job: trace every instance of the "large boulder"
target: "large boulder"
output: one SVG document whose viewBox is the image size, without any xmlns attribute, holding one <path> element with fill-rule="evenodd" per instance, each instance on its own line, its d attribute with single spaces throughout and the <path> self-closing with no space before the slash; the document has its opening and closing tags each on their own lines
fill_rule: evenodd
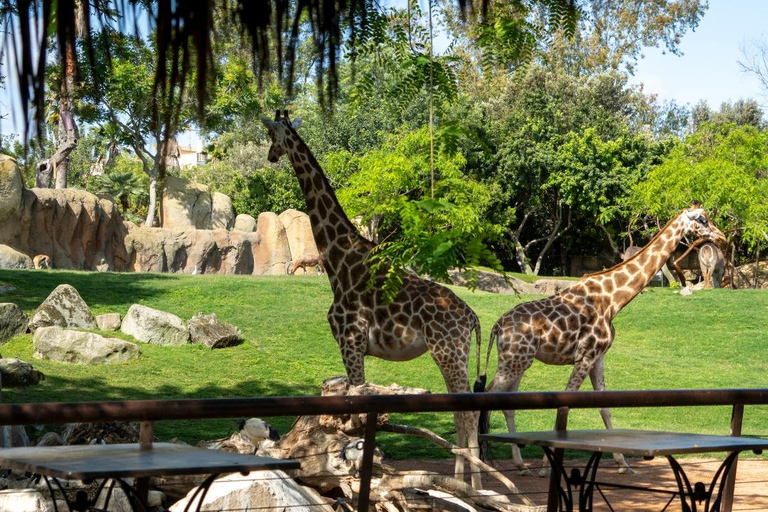
<svg viewBox="0 0 768 512">
<path fill-rule="evenodd" d="M 215 313 L 209 314 L 198 313 L 188 321 L 188 326 L 192 343 L 204 345 L 211 349 L 228 347 L 240 343 L 242 339 L 242 333 L 238 328 L 228 323 L 219 321 Z"/>
<path fill-rule="evenodd" d="M 180 229 L 211 229 L 212 198 L 209 187 L 180 178 L 168 176 L 165 181 L 162 193 L 162 227 Z"/>
<path fill-rule="evenodd" d="M 133 304 L 129 309 L 121 325 L 121 332 L 128 334 L 143 342 L 161 345 L 184 345 L 190 342 L 189 331 L 181 318 L 175 315 L 137 304 Z"/>
<path fill-rule="evenodd" d="M 93 270 L 97 267 L 120 271 L 125 269 L 129 256 L 126 252 L 124 241 L 127 229 L 113 201 L 107 196 L 100 197 L 82 190 L 72 189 L 34 189 L 22 189 L 21 207 L 4 222 L 0 222 L 0 244 L 6 244 L 29 256 L 44 254 L 50 256 L 53 268 Z"/>
<path fill-rule="evenodd" d="M 26 314 L 22 311 L 20 307 L 12 303 L 0 303 L 0 344 L 5 343 L 13 337 L 26 332 L 29 320 Z"/>
<path fill-rule="evenodd" d="M 247 232 L 254 232 L 256 229 L 256 220 L 251 215 L 247 214 L 238 214 L 235 219 L 234 224 L 234 230 L 242 231 Z"/>
<path fill-rule="evenodd" d="M 235 213 L 231 199 L 223 193 L 215 192 L 212 197 L 212 203 L 211 224 L 210 229 L 230 229 L 234 226 Z"/>
<path fill-rule="evenodd" d="M 5 489 L 0 492 L 0 512 L 48 512 L 54 510 L 53 504 L 46 499 L 41 492 L 35 489 Z"/>
<path fill-rule="evenodd" d="M 2 387 L 27 387 L 32 385 L 36 385 L 41 381 L 45 379 L 45 375 L 41 372 L 33 368 L 31 364 L 16 358 L 0 358 L 0 374 Z"/>
<path fill-rule="evenodd" d="M 125 362 L 139 357 L 139 349 L 136 344 L 115 338 L 106 338 L 97 334 L 63 329 L 57 326 L 38 328 L 33 337 L 34 357 L 41 359 L 48 359 L 63 362 L 81 364 L 107 364 Z"/>
<path fill-rule="evenodd" d="M 107 314 L 102 314 L 95 317 L 96 322 L 99 330 L 102 331 L 115 331 L 119 330 L 121 323 L 122 319 L 120 313 L 105 313 Z"/>
<path fill-rule="evenodd" d="M 63 284 L 54 289 L 37 309 L 29 323 L 29 327 L 32 332 L 41 327 L 54 326 L 73 328 L 96 329 L 97 325 L 95 319 L 88 306 L 73 286 Z"/>
<path fill-rule="evenodd" d="M 294 209 L 288 209 L 278 216 L 285 228 L 292 261 L 297 261 L 304 257 L 309 256 L 318 255 L 318 250 L 314 238 L 311 224 L 309 216 L 305 213 Z M 312 273 L 316 273 L 316 267 L 312 266 L 308 271 Z"/>
<path fill-rule="evenodd" d="M 291 260 L 291 254 L 285 227 L 276 214 L 272 212 L 264 212 L 259 215 L 256 234 L 259 242 L 254 248 L 254 274 L 261 275 L 284 275 Z"/>
<path fill-rule="evenodd" d="M 0 244 L 0 268 L 19 269 L 30 269 L 34 268 L 32 258 L 25 254 L 5 244 Z"/>
<path fill-rule="evenodd" d="M 5 223 L 7 220 L 17 218 L 21 209 L 22 193 L 24 187 L 23 176 L 16 162 L 12 157 L 0 154 L 0 224 Z"/>
<path fill-rule="evenodd" d="M 200 492 L 189 509 L 220 510 L 279 509 L 295 512 L 330 512 L 334 510 L 316 490 L 300 485 L 282 471 L 256 471 L 246 475 L 232 474 L 215 480 L 205 496 L 202 507 L 198 507 Z M 170 512 L 178 512 L 187 510 L 188 505 L 197 489 L 193 489 L 187 496 L 170 507 Z"/>
</svg>

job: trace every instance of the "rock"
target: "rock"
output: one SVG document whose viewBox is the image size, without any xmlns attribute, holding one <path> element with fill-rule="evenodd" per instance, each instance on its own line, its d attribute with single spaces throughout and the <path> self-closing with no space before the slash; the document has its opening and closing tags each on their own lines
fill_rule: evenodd
<svg viewBox="0 0 768 512">
<path fill-rule="evenodd" d="M 201 508 L 205 510 L 247 510 L 256 509 L 289 510 L 293 512 L 330 512 L 334 510 L 325 499 L 313 489 L 301 486 L 282 471 L 256 471 L 246 475 L 234 474 L 216 479 L 206 495 Z M 179 512 L 185 510 L 196 489 L 193 489 L 187 496 L 170 507 L 170 512 Z M 189 509 L 196 510 L 199 497 L 197 497 Z"/>
<path fill-rule="evenodd" d="M 231 199 L 226 195 L 218 192 L 214 192 L 212 198 L 212 208 L 210 229 L 231 229 L 234 224 L 235 214 Z"/>
<path fill-rule="evenodd" d="M 304 257 L 319 254 L 313 235 L 310 219 L 308 215 L 295 209 L 289 209 L 280 214 L 279 218 L 285 228 L 292 261 L 297 261 Z M 312 273 L 317 273 L 317 269 L 313 266 L 309 271 Z"/>
<path fill-rule="evenodd" d="M 254 275 L 285 275 L 290 259 L 290 250 L 285 227 L 276 214 L 272 212 L 264 212 L 259 215 L 256 234 L 259 240 L 258 245 L 254 246 Z"/>
<path fill-rule="evenodd" d="M 198 313 L 189 320 L 188 325 L 190 335 L 192 343 L 202 344 L 212 349 L 232 346 L 241 342 L 242 338 L 242 334 L 238 328 L 228 323 L 218 321 L 217 314 L 206 314 Z"/>
<path fill-rule="evenodd" d="M 207 186 L 190 182 L 184 179 L 171 176 L 166 176 L 162 194 L 162 227 L 180 229 L 211 229 L 212 200 L 210 191 Z"/>
<path fill-rule="evenodd" d="M 108 313 L 94 317 L 99 330 L 104 331 L 116 331 L 120 329 L 121 323 L 121 315 L 118 313 Z"/>
<path fill-rule="evenodd" d="M 251 215 L 245 214 L 240 214 L 236 216 L 233 229 L 246 232 L 254 232 L 256 229 L 256 220 Z"/>
<path fill-rule="evenodd" d="M 0 371 L 1 379 L 0 384 L 4 387 L 27 387 L 32 385 L 36 385 L 41 381 L 45 379 L 45 375 L 41 372 L 33 368 L 31 364 L 23 361 L 17 358 L 2 358 L 0 361 Z"/>
<path fill-rule="evenodd" d="M 107 492 L 102 492 L 94 505 L 94 510 L 109 512 L 132 512 L 135 510 L 124 490 L 117 484 L 112 492 L 107 506 L 105 507 L 107 496 Z M 166 496 L 161 491 L 153 490 L 148 490 L 147 505 L 150 510 L 160 509 Z M 106 482 L 108 487 L 110 482 Z"/>
<path fill-rule="evenodd" d="M 106 338 L 98 334 L 68 330 L 63 329 L 57 326 L 37 328 L 32 340 L 36 358 L 53 360 L 63 362 L 81 364 L 108 364 L 125 362 L 136 358 L 140 355 L 138 345 L 116 338 Z"/>
<path fill-rule="evenodd" d="M 23 189 L 20 212 L 0 224 L 0 244 L 8 245 L 27 255 L 47 254 L 51 257 L 53 268 L 85 270 L 94 270 L 99 263 L 95 260 L 99 254 L 116 271 L 125 270 L 129 258 L 124 243 L 127 229 L 113 201 L 105 196 L 98 196 L 82 190 L 72 189 Z"/>
<path fill-rule="evenodd" d="M 571 280 L 551 279 L 539 279 L 534 282 L 534 286 L 537 291 L 534 293 L 539 293 L 547 295 L 553 295 L 560 292 L 574 284 L 576 281 Z"/>
<path fill-rule="evenodd" d="M 14 286 L 8 285 L 0 285 L 0 293 L 6 293 L 16 291 L 16 289 Z"/>
<path fill-rule="evenodd" d="M 190 342 L 189 332 L 182 319 L 175 315 L 140 305 L 134 304 L 129 309 L 121 325 L 121 332 L 128 334 L 141 341 L 161 345 L 183 345 Z"/>
<path fill-rule="evenodd" d="M 12 303 L 0 303 L 0 344 L 3 344 L 15 336 L 26 332 L 28 326 L 29 320 L 26 314 L 22 311 L 20 307 Z"/>
<path fill-rule="evenodd" d="M 21 209 L 22 193 L 24 186 L 23 176 L 16 162 L 12 157 L 0 154 L 0 225 L 8 220 L 17 218 Z"/>
<path fill-rule="evenodd" d="M 0 492 L 0 512 L 49 512 L 54 508 L 37 489 L 7 489 Z"/>
<path fill-rule="evenodd" d="M 32 260 L 29 256 L 20 252 L 5 244 L 0 244 L 0 268 L 15 269 L 30 269 L 34 268 Z"/>
<path fill-rule="evenodd" d="M 32 332 L 41 327 L 52 326 L 75 328 L 93 329 L 97 327 L 95 319 L 88 306 L 80 296 L 76 289 L 70 285 L 62 284 L 53 291 L 38 308 L 29 323 L 29 327 Z"/>
<path fill-rule="evenodd" d="M 212 230 L 175 230 L 154 228 L 136 227 L 131 229 L 125 241 L 133 256 L 130 269 L 137 272 L 170 272 L 197 273 L 254 274 L 254 249 L 260 242 L 256 233 L 247 233 L 240 231 L 229 231 L 222 229 Z"/>
</svg>

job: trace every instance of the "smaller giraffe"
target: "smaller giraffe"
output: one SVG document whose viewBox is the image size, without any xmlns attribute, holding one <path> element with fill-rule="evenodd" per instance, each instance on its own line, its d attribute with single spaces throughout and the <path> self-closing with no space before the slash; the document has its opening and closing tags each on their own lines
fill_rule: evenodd
<svg viewBox="0 0 768 512">
<path fill-rule="evenodd" d="M 33 264 L 35 269 L 48 269 L 52 268 L 51 263 L 51 259 L 48 255 L 42 254 L 37 254 L 33 259 Z"/>
<path fill-rule="evenodd" d="M 719 243 L 726 239 L 721 231 L 711 223 L 702 208 L 684 210 L 664 226 L 648 244 L 627 260 L 607 270 L 586 276 L 569 287 L 548 298 L 520 304 L 503 315 L 492 328 L 486 363 L 486 369 L 493 345 L 497 345 L 498 359 L 497 373 L 488 387 L 489 392 L 516 392 L 524 373 L 536 359 L 546 364 L 574 366 L 566 387 L 566 391 L 577 391 L 588 376 L 595 391 L 605 390 L 604 358 L 614 339 L 613 319 L 629 302 L 643 290 L 666 261 L 684 236 L 689 234 Z M 520 470 L 527 471 L 518 447 L 513 445 L 513 461 Z M 515 432 L 515 410 L 505 410 L 504 414 L 510 432 Z M 600 414 L 607 429 L 612 429 L 610 408 L 602 408 Z M 621 454 L 613 454 L 621 472 L 631 471 Z M 557 412 L 557 426 L 566 425 L 567 407 Z M 487 421 L 481 421 L 480 433 L 487 429 Z"/>
<path fill-rule="evenodd" d="M 712 243 L 705 243 L 699 248 L 698 257 L 704 283 L 704 289 L 720 288 L 722 285 L 722 279 L 724 271 L 725 261 L 723 253 L 718 246 Z"/>
<path fill-rule="evenodd" d="M 307 267 L 315 266 L 319 275 L 325 272 L 324 263 L 322 257 L 317 254 L 305 254 L 294 261 L 286 273 L 292 276 L 300 268 L 302 268 L 306 276 L 307 272 Z"/>
</svg>

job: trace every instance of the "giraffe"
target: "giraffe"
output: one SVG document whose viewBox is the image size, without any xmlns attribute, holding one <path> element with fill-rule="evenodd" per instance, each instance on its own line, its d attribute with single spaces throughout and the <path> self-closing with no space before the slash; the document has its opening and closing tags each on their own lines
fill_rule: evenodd
<svg viewBox="0 0 768 512">
<path fill-rule="evenodd" d="M 498 352 L 498 367 L 496 375 L 488 387 L 488 392 L 517 392 L 523 374 L 536 359 L 546 364 L 574 366 L 565 391 L 577 391 L 588 375 L 594 389 L 599 392 L 605 389 L 604 370 L 604 358 L 614 339 L 613 319 L 631 300 L 641 292 L 667 260 L 682 238 L 687 234 L 717 242 L 725 240 L 723 233 L 709 221 L 703 209 L 685 209 L 667 223 L 648 244 L 627 260 L 607 270 L 586 276 L 569 287 L 548 298 L 520 304 L 503 315 L 492 328 L 486 362 L 486 368 L 495 341 Z M 517 446 L 513 446 L 513 461 L 521 471 L 528 473 Z M 504 414 L 510 433 L 515 431 L 515 410 L 506 410 Z M 620 473 L 631 471 L 621 454 L 613 454 Z M 568 408 L 558 410 L 556 428 L 565 428 Z M 612 429 L 610 409 L 604 408 L 599 411 L 606 428 Z M 487 429 L 485 420 L 480 431 Z"/>
<path fill-rule="evenodd" d="M 406 275 L 402 288 L 393 301 L 384 302 L 382 288 L 385 270 L 378 273 L 373 289 L 369 290 L 370 267 L 366 259 L 376 245 L 360 235 L 341 207 L 329 182 L 311 151 L 296 132 L 301 119 L 292 124 L 286 112 L 272 120 L 266 117 L 261 118 L 272 142 L 268 156 L 269 162 L 276 163 L 284 153 L 289 157 L 305 198 L 315 241 L 333 291 L 334 299 L 327 316 L 332 333 L 339 346 L 347 375 L 352 386 L 365 383 L 364 356 L 368 355 L 392 361 L 412 360 L 428 351 L 439 369 L 450 393 L 470 392 L 468 369 L 473 330 L 476 337 L 477 375 L 480 371 L 480 326 L 478 318 L 471 308 L 446 287 L 413 275 Z M 479 454 L 477 431 L 479 412 L 458 412 L 453 415 L 456 423 L 458 446 L 469 450 L 476 458 Z M 457 455 L 455 470 L 457 478 L 464 477 L 464 458 Z M 479 471 L 472 467 L 471 484 L 478 489 L 482 486 Z"/>
</svg>

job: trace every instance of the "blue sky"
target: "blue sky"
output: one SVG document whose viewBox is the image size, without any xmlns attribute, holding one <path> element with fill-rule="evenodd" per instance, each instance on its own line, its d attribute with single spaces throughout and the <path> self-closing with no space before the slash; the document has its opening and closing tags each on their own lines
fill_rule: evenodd
<svg viewBox="0 0 768 512">
<path fill-rule="evenodd" d="M 696 30 L 685 34 L 680 47 L 683 55 L 664 54 L 660 49 L 650 48 L 644 50 L 645 57 L 637 64 L 635 76 L 631 78 L 631 83 L 644 83 L 644 92 L 657 94 L 660 100 L 673 100 L 682 105 L 693 105 L 704 99 L 715 109 L 724 101 L 734 101 L 741 98 L 755 98 L 768 110 L 768 91 L 763 91 L 758 80 L 753 76 L 740 70 L 738 62 L 742 58 L 741 47 L 749 50 L 753 42 L 762 39 L 768 41 L 768 0 L 710 0 L 710 5 Z M 0 110 L 8 112 L 11 102 L 6 91 L 0 91 Z M 6 134 L 16 131 L 9 117 L 0 123 L 0 130 Z M 13 84 L 12 79 L 7 85 L 9 90 Z M 3 66 L 2 70 L 9 74 L 7 68 Z"/>
<path fill-rule="evenodd" d="M 724 101 L 734 101 L 740 98 L 753 98 L 759 101 L 764 108 L 768 106 L 768 98 L 755 77 L 740 70 L 738 63 L 742 59 L 741 46 L 749 50 L 755 40 L 768 40 L 768 0 L 710 0 L 710 6 L 694 32 L 688 32 L 681 41 L 682 56 L 662 53 L 660 49 L 650 48 L 645 50 L 645 57 L 638 64 L 632 83 L 643 83 L 645 93 L 657 93 L 660 99 L 674 99 L 679 103 L 693 105 L 703 98 L 715 109 Z"/>
</svg>

